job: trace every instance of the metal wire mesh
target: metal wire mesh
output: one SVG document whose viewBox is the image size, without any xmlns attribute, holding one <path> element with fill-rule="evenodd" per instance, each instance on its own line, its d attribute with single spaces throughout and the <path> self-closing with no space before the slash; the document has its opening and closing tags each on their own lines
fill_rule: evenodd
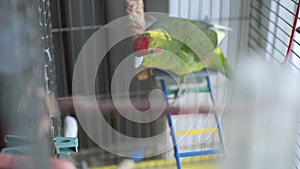
<svg viewBox="0 0 300 169">
<path fill-rule="evenodd" d="M 51 30 L 52 26 L 50 8 L 50 1 L 48 0 L 43 1 L 41 0 L 39 6 L 40 19 L 41 33 L 41 42 L 42 40 L 41 46 L 42 52 L 43 50 L 44 63 L 45 75 L 44 73 L 45 79 L 46 89 L 49 94 L 51 94 L 55 95 L 56 93 L 57 88 L 56 84 L 57 84 L 56 80 L 55 57 L 53 54 L 53 49 L 52 34 Z"/>
<path fill-rule="evenodd" d="M 0 6 L 1 10 L 1 40 L 0 44 L 1 52 L 1 66 L 0 77 L 1 88 L 0 125 L 2 134 L 14 134 L 22 137 L 29 138 L 34 145 L 28 145 L 20 140 L 20 144 L 26 144 L 25 146 L 34 157 L 31 161 L 27 161 L 28 164 L 32 164 L 32 168 L 48 168 L 48 162 L 49 154 L 47 134 L 43 127 L 43 120 L 48 120 L 43 111 L 43 101 L 38 95 L 38 91 L 42 89 L 45 85 L 44 72 L 44 47 L 48 46 L 45 41 L 42 42 L 41 38 L 46 36 L 50 32 L 41 32 L 47 30 L 41 27 L 46 26 L 44 18 L 47 14 L 44 10 L 46 6 L 42 1 L 20 1 L 2 1 Z M 23 162 L 21 160 L 13 163 L 17 163 L 24 168 L 31 168 L 27 165 L 22 166 Z M 5 165 L 13 165 L 12 162 L 2 161 L 0 163 Z M 8 145 L 4 145 L 10 150 Z M 22 152 L 22 148 L 18 149 Z M 11 168 L 7 166 L 3 168 Z M 3 137 L 0 141 L 3 142 Z"/>
<path fill-rule="evenodd" d="M 271 0 L 273 1 L 261 0 L 242 1 L 228 0 L 194 1 L 170 0 L 164 9 L 169 9 L 164 11 L 176 16 L 192 19 L 198 19 L 233 27 L 236 31 L 230 32 L 221 47 L 233 64 L 244 46 L 243 43 L 247 44 L 247 48 L 251 51 L 263 50 L 267 60 L 281 63 L 284 59 L 285 53 L 290 35 L 294 15 L 296 7 L 296 1 L 282 0 Z M 56 0 L 50 0 L 53 27 L 51 31 L 53 37 L 54 51 L 49 53 L 54 53 L 57 72 L 62 72 L 57 79 L 59 79 L 58 91 L 60 96 L 66 96 L 71 93 L 70 84 L 71 80 L 72 68 L 80 49 L 89 36 L 106 23 L 114 18 L 125 14 L 125 4 L 113 7 L 110 2 L 93 0 L 87 1 L 82 0 L 63 2 Z M 78 137 L 84 138 L 80 144 L 81 149 L 79 153 L 73 155 L 77 161 L 85 161 L 92 167 L 109 165 L 118 163 L 120 158 L 105 151 L 100 148 L 93 143 L 83 131 Z M 199 144 L 199 136 L 196 135 L 184 140 L 180 146 L 180 150 L 191 150 L 206 149 L 219 146 L 219 141 L 216 135 L 213 135 L 210 140 L 203 144 Z M 109 77 L 113 71 L 109 67 L 114 61 L 105 59 L 99 71 L 102 73 L 97 80 L 104 82 L 98 90 L 102 94 L 109 90 Z M 299 57 L 299 35 L 296 35 L 292 52 L 289 62 L 295 69 L 299 70 L 300 66 Z M 119 116 L 116 120 L 110 116 L 106 118 L 118 129 L 125 127 L 125 130 L 131 130 L 140 126 L 125 122 Z M 146 131 L 134 129 L 138 137 L 151 135 L 154 130 L 162 130 L 152 125 L 148 125 Z M 210 127 L 216 126 L 211 117 L 204 115 L 198 124 L 201 128 L 206 121 Z M 173 151 L 171 151 L 161 156 L 144 160 L 168 159 L 172 158 Z M 186 162 L 192 164 L 199 165 L 198 161 L 215 159 L 213 157 L 199 159 L 195 158 Z M 174 166 L 174 161 L 155 161 L 161 166 Z M 150 162 L 141 164 L 140 168 L 158 168 L 159 166 L 153 167 L 153 163 Z M 188 116 L 184 117 L 178 116 L 175 118 L 185 118 L 187 124 L 193 121 L 194 116 Z M 177 124 L 176 129 L 181 130 L 184 128 L 184 124 Z M 205 103 L 209 103 L 206 95 L 200 97 Z M 52 50 L 50 45 L 46 44 L 44 48 Z M 222 84 L 218 82 L 216 88 L 222 88 Z M 151 2 L 146 2 L 146 9 L 150 6 Z M 110 98 L 110 95 L 104 96 L 102 95 L 98 97 Z M 157 124 L 161 125 L 165 122 L 161 121 Z M 114 141 L 108 136 L 108 141 Z M 120 10 L 124 12 L 111 12 Z M 109 166 L 112 168 L 116 166 Z"/>
<path fill-rule="evenodd" d="M 283 62 L 288 45 L 292 30 L 293 22 L 295 15 L 297 5 L 297 1 L 283 0 L 262 1 L 256 0 L 252 0 L 251 5 L 250 18 L 249 45 L 252 49 L 260 49 L 265 51 L 267 60 L 271 61 L 271 60 L 279 63 Z M 291 56 L 288 62 L 295 69 L 299 70 L 299 34 L 297 34 L 293 41 L 293 47 L 291 52 Z"/>
</svg>

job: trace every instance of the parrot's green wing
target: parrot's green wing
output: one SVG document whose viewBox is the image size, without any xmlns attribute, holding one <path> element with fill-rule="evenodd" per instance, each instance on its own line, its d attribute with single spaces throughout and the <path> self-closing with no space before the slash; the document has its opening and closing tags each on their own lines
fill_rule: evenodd
<svg viewBox="0 0 300 169">
<path fill-rule="evenodd" d="M 178 54 L 178 55 L 183 62 L 179 62 L 180 65 L 171 69 L 170 70 L 176 74 L 180 76 L 183 76 L 188 74 L 194 72 L 201 70 L 204 68 L 205 68 L 203 64 L 197 56 L 193 56 L 196 54 L 190 51 L 186 52 L 185 50 L 181 50 Z"/>
<path fill-rule="evenodd" d="M 228 31 L 233 30 L 230 28 L 225 26 L 213 24 L 205 23 L 207 22 L 197 21 L 189 21 L 192 23 L 196 26 L 203 31 L 210 40 L 215 47 L 217 47 L 222 41 L 225 37 Z"/>
<path fill-rule="evenodd" d="M 154 22 L 148 29 L 149 30 L 162 30 L 167 32 L 172 38 L 174 42 L 178 41 L 183 44 L 187 46 L 192 50 L 199 56 L 203 56 L 214 51 L 217 45 L 217 34 L 213 31 L 211 31 L 205 28 L 204 29 L 202 25 L 196 25 L 192 22 L 186 19 L 169 17 L 165 18 L 162 18 Z M 175 50 L 173 49 L 166 49 L 169 50 Z M 166 43 L 170 43 L 167 40 Z M 162 48 L 165 49 L 167 48 Z"/>
<path fill-rule="evenodd" d="M 215 48 L 218 46 L 218 35 L 216 31 L 210 29 L 209 25 L 203 22 L 199 21 L 188 21 L 191 22 L 193 24 L 203 32 L 207 37 Z"/>
<path fill-rule="evenodd" d="M 227 31 L 231 29 L 226 27 L 218 25 L 219 28 L 215 28 L 214 25 L 205 22 L 199 21 L 195 21 L 186 19 L 178 18 L 171 18 L 173 20 L 178 22 L 178 24 L 189 22 L 201 30 L 201 32 L 205 34 L 206 36 L 210 41 L 214 47 L 217 47 L 218 43 L 219 45 L 220 43 L 225 36 Z M 155 29 L 161 29 L 163 24 L 167 24 L 170 22 L 170 18 L 162 18 L 152 24 L 148 29 L 148 30 Z M 164 28 L 166 28 L 165 26 Z M 172 27 L 171 29 L 173 29 Z M 168 31 L 167 29 L 166 31 Z"/>
<path fill-rule="evenodd" d="M 151 68 L 168 69 L 166 70 L 176 68 L 181 66 L 181 61 L 178 57 L 177 53 L 171 54 L 173 53 L 169 53 L 169 51 L 165 50 L 157 54 L 153 54 L 145 56 L 144 55 L 143 66 L 146 67 Z"/>
</svg>

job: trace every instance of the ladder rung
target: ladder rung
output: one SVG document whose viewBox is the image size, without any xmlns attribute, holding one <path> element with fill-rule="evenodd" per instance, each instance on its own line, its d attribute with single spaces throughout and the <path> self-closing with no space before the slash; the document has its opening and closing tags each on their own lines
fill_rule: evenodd
<svg viewBox="0 0 300 169">
<path fill-rule="evenodd" d="M 188 130 L 178 131 L 176 132 L 176 136 L 188 135 L 203 134 L 218 132 L 220 130 L 217 128 L 206 128 L 204 129 L 200 129 Z"/>
<path fill-rule="evenodd" d="M 180 157 L 185 157 L 200 156 L 206 155 L 219 154 L 223 152 L 220 150 L 203 150 L 205 151 L 201 151 L 189 152 L 179 153 Z"/>
<path fill-rule="evenodd" d="M 200 93 L 209 92 L 209 88 L 205 87 L 203 88 L 195 88 L 183 89 L 181 94 L 184 93 Z M 168 95 L 173 94 L 175 94 L 177 90 L 168 90 Z"/>
</svg>

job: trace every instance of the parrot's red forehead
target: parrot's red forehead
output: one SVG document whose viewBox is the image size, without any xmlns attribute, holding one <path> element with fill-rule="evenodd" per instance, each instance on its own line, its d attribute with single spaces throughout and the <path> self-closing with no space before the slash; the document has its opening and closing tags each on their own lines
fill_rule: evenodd
<svg viewBox="0 0 300 169">
<path fill-rule="evenodd" d="M 139 35 L 135 41 L 134 46 L 134 50 L 136 51 L 148 49 L 148 48 L 150 41 L 148 37 L 143 35 Z"/>
</svg>

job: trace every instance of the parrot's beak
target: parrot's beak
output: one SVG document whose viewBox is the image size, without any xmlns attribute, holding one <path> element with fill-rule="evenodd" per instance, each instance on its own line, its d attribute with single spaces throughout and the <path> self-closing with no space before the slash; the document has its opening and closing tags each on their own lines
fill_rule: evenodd
<svg viewBox="0 0 300 169">
<path fill-rule="evenodd" d="M 143 56 L 136 56 L 134 59 L 134 67 L 137 68 L 141 66 L 143 62 L 143 58 L 144 60 Z"/>
</svg>

